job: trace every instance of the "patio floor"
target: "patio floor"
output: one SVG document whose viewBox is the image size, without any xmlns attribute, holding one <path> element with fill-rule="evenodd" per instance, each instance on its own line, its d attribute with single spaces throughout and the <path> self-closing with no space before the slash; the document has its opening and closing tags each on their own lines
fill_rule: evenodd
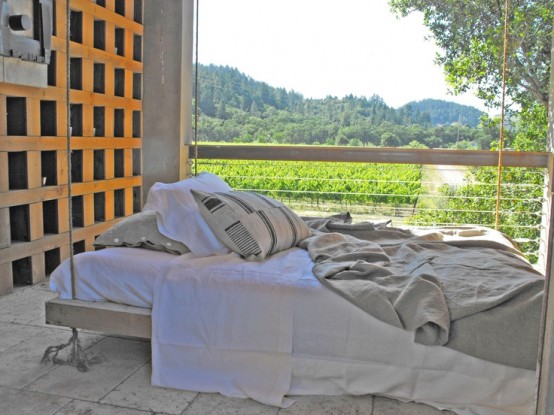
<svg viewBox="0 0 554 415">
<path fill-rule="evenodd" d="M 228 398 L 220 395 L 151 387 L 150 382 L 151 363 L 150 358 L 150 345 L 148 341 L 106 335 L 83 330 L 80 335 L 83 346 L 101 361 L 85 374 L 70 366 L 39 363 L 47 346 L 67 343 L 71 333 L 69 329 L 44 324 L 44 302 L 55 297 L 46 283 L 17 288 L 11 294 L 0 296 L 0 414 L 5 415 L 143 415 L 147 414 L 198 415 L 202 414 L 219 415 L 351 415 L 444 415 L 453 413 L 437 410 L 425 405 L 405 403 L 383 397 L 371 396 L 325 396 L 293 397 L 297 402 L 287 409 L 271 407 L 246 399 Z"/>
</svg>

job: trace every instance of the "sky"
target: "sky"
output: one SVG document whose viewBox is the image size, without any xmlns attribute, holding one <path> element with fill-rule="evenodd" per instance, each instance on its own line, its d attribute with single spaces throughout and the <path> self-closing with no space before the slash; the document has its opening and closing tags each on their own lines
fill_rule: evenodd
<svg viewBox="0 0 554 415">
<path fill-rule="evenodd" d="M 258 81 L 298 92 L 307 98 L 323 98 L 329 95 L 341 98 L 348 94 L 369 97 L 375 94 L 383 98 L 387 105 L 395 107 L 427 98 L 443 99 L 485 110 L 483 103 L 470 93 L 459 96 L 449 94 L 442 69 L 433 62 L 438 49 L 432 40 L 425 40 L 431 34 L 424 25 L 422 14 L 412 14 L 404 18 L 393 16 L 387 0 L 269 0 L 201 0 L 199 7 L 199 25 L 198 48 L 199 62 L 203 64 L 229 65 Z"/>
</svg>

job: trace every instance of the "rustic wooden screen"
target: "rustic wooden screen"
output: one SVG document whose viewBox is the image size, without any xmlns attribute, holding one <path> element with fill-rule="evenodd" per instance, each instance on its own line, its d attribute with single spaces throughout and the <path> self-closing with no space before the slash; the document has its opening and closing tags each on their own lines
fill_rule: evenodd
<svg viewBox="0 0 554 415">
<path fill-rule="evenodd" d="M 33 284 L 40 281 L 69 255 L 68 228 L 68 203 L 72 206 L 74 253 L 93 249 L 94 238 L 122 218 L 141 210 L 142 112 L 142 82 L 143 0 L 70 0 L 70 76 L 71 172 L 67 171 L 66 128 L 66 1 L 55 0 L 51 63 L 48 67 L 48 88 L 38 88 L 0 82 L 0 294 L 10 292 L 15 284 Z M 68 197 L 68 175 L 72 180 L 71 201 Z"/>
</svg>

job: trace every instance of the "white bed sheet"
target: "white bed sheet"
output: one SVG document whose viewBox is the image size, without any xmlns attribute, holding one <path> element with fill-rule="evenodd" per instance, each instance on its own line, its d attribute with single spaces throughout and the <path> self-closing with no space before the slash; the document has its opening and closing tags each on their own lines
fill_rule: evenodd
<svg viewBox="0 0 554 415">
<path fill-rule="evenodd" d="M 140 307 L 151 308 L 153 301 L 153 288 L 157 277 L 165 274 L 172 263 L 181 257 L 163 252 L 138 248 L 119 248 L 115 247 L 81 253 L 74 257 L 76 284 L 76 299 L 87 301 L 108 301 Z M 72 299 L 70 261 L 66 260 L 51 273 L 50 280 L 50 286 L 51 290 L 58 293 L 60 299 Z M 182 258 L 193 257 L 190 253 L 182 256 Z"/>
<path fill-rule="evenodd" d="M 408 401 L 418 401 L 443 409 L 450 409 L 461 415 L 485 415 L 528 414 L 533 412 L 536 376 L 534 372 L 508 367 L 478 359 L 447 348 L 414 344 L 412 334 L 385 324 L 370 316 L 324 287 L 308 272 L 304 272 L 298 282 L 293 298 L 291 379 L 288 391 L 289 395 L 380 394 Z M 151 307 L 156 278 L 166 275 L 170 269 L 181 267 L 194 256 L 174 256 L 169 254 L 132 248 L 110 248 L 105 250 L 80 254 L 75 257 L 75 267 L 78 277 L 77 298 L 90 301 L 108 300 L 143 307 Z M 67 260 L 51 276 L 51 289 L 59 293 L 61 298 L 70 298 L 70 273 Z M 251 396 L 247 391 L 240 391 L 240 386 L 237 393 L 223 392 L 233 396 Z M 304 255 L 295 249 L 283 255 Z M 310 261 L 306 253 L 306 265 L 309 270 Z M 209 260 L 218 261 L 221 269 L 221 257 Z M 214 374 L 207 371 L 207 380 Z M 194 379 L 189 387 L 194 390 Z"/>
</svg>

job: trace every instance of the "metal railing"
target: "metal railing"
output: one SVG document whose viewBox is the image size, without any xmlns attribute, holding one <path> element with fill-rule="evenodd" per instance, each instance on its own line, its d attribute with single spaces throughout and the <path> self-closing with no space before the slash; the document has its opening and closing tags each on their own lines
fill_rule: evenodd
<svg viewBox="0 0 554 415">
<path fill-rule="evenodd" d="M 319 216 L 345 210 L 351 212 L 356 220 L 393 220 L 394 225 L 421 228 L 464 224 L 495 227 L 497 153 L 488 151 L 458 150 L 436 150 L 346 147 L 287 146 L 200 145 L 198 149 L 198 171 L 211 171 L 223 177 L 236 189 L 257 191 L 282 200 L 303 216 Z M 544 236 L 545 186 L 550 157 L 548 153 L 510 152 L 503 153 L 503 162 L 499 229 L 516 241 L 532 262 L 537 260 Z"/>
</svg>

